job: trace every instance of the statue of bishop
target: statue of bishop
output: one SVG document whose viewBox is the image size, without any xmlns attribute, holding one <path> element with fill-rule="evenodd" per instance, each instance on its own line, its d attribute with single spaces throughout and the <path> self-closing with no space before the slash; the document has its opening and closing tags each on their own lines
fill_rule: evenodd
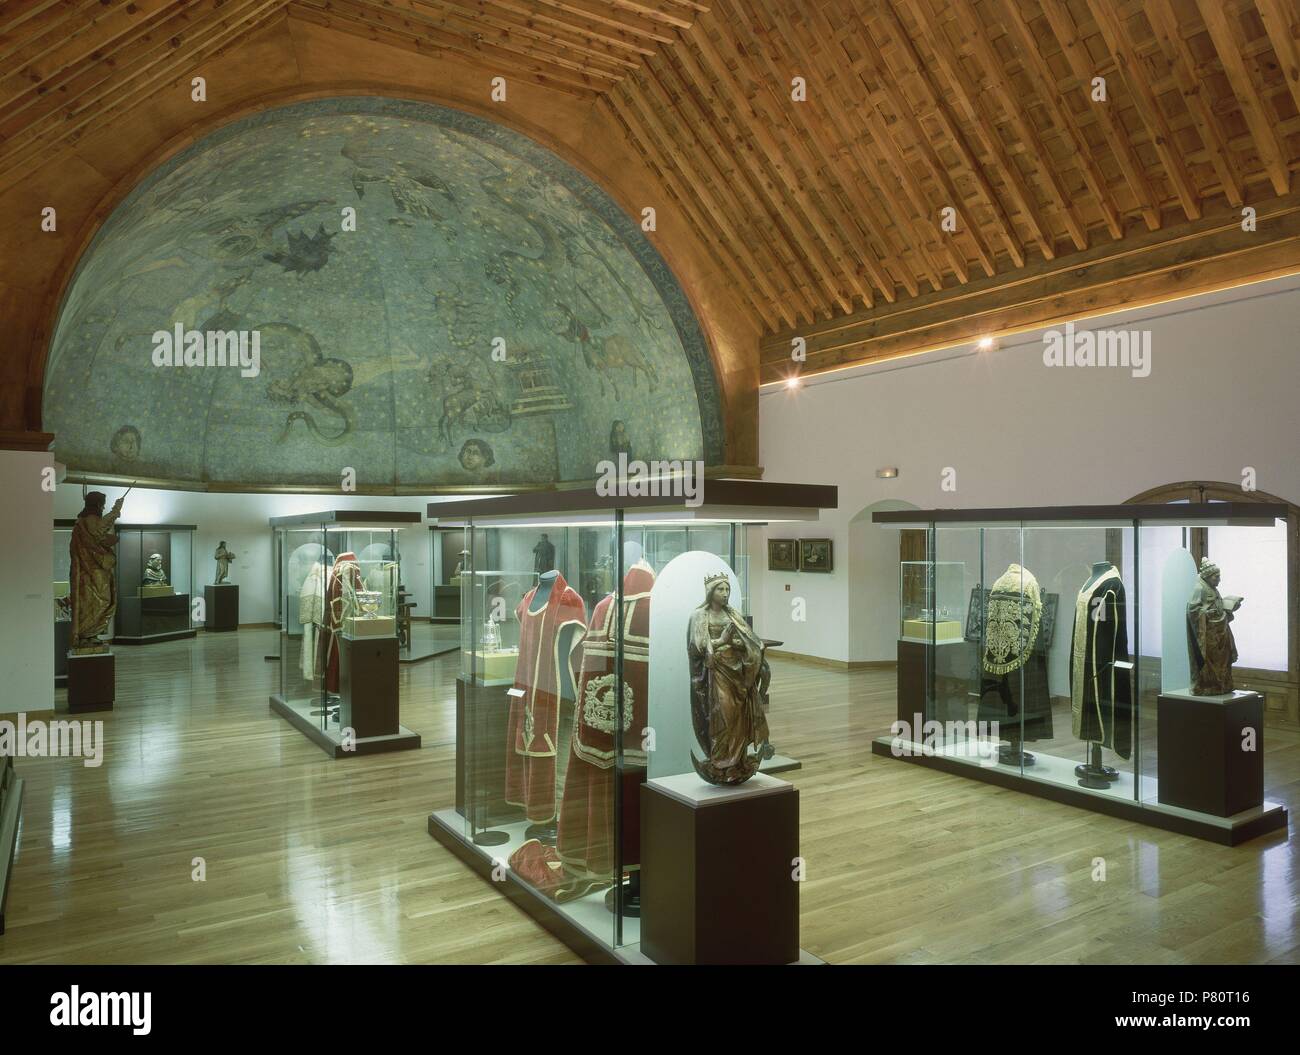
<svg viewBox="0 0 1300 1055">
<path fill-rule="evenodd" d="M 122 498 L 118 498 L 108 514 L 104 515 L 105 493 L 93 491 L 85 495 L 85 506 L 77 518 L 69 545 L 70 565 L 71 651 L 75 654 L 94 654 L 108 651 L 107 645 L 99 640 L 115 612 L 117 601 L 117 588 L 115 572 L 117 536 L 112 529 L 121 513 Z"/>
</svg>

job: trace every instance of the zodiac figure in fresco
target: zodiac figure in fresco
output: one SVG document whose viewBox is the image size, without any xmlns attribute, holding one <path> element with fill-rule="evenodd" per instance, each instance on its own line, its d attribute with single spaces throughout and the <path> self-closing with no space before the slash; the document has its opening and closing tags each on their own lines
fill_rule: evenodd
<svg viewBox="0 0 1300 1055">
<path fill-rule="evenodd" d="M 320 443 L 330 446 L 340 445 L 349 437 L 355 425 L 352 410 L 340 400 L 353 388 L 354 377 L 351 365 L 342 359 L 325 357 L 313 335 L 290 323 L 266 323 L 259 327 L 264 342 L 287 349 L 289 363 L 288 372 L 271 380 L 267 387 L 267 398 L 274 404 L 290 406 L 306 404 L 309 409 L 294 410 L 287 415 L 278 442 L 285 442 L 295 421 L 302 421 Z M 332 434 L 322 432 L 310 408 L 335 416 L 338 420 L 338 431 Z"/>
<path fill-rule="evenodd" d="M 358 198 L 364 198 L 366 186 L 370 184 L 387 184 L 395 208 L 401 213 L 426 219 L 436 223 L 445 219 L 434 207 L 435 193 L 454 205 L 456 198 L 451 186 L 434 172 L 424 169 L 414 169 L 399 160 L 380 153 L 366 153 L 363 143 L 350 142 L 341 147 L 340 154 L 355 165 L 351 175 L 351 181 Z"/>
<path fill-rule="evenodd" d="M 442 399 L 442 412 L 438 424 L 439 436 L 445 450 L 454 443 L 453 431 L 460 426 L 472 431 L 501 432 L 509 428 L 511 422 L 509 408 L 488 388 L 478 384 L 465 368 L 454 368 L 448 373 L 449 381 L 448 388 Z M 442 371 L 436 362 L 430 369 L 430 379 L 436 383 Z"/>
<path fill-rule="evenodd" d="M 654 391 L 658 384 L 658 373 L 654 366 L 641 350 L 627 338 L 617 334 L 604 337 L 593 336 L 589 329 L 566 304 L 557 301 L 557 306 L 564 314 L 568 322 L 567 328 L 556 334 L 576 343 L 588 369 L 596 373 L 600 386 L 600 394 L 604 398 L 606 378 L 610 382 L 615 400 L 620 400 L 617 378 L 613 371 L 623 368 L 631 370 L 633 387 L 636 387 L 639 374 L 645 375 L 650 391 Z"/>
</svg>

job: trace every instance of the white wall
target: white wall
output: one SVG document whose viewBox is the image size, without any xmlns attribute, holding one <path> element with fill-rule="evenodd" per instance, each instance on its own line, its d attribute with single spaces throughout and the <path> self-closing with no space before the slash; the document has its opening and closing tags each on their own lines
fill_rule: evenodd
<svg viewBox="0 0 1300 1055">
<path fill-rule="evenodd" d="M 0 713 L 54 709 L 53 569 L 52 528 L 53 495 L 42 487 L 42 473 L 55 464 L 50 453 L 0 451 L 0 551 L 4 556 L 4 578 L 0 609 L 0 668 L 4 673 L 4 686 L 0 696 Z"/>
<path fill-rule="evenodd" d="M 766 480 L 838 484 L 840 508 L 802 531 L 772 529 L 774 534 L 834 537 L 836 572 L 788 576 L 808 602 L 808 621 L 794 623 L 783 587 L 765 581 L 752 591 L 764 606 L 755 619 L 766 636 L 784 638 L 790 651 L 842 660 L 894 658 L 892 639 L 850 640 L 850 522 L 864 507 L 891 498 L 923 508 L 1120 503 L 1151 487 L 1195 478 L 1238 483 L 1246 466 L 1256 469 L 1256 487 L 1294 502 L 1300 501 L 1300 432 L 1295 407 L 1300 385 L 1300 277 L 1290 278 L 1077 323 L 1082 328 L 1149 328 L 1152 332 L 1152 370 L 1144 379 L 1120 368 L 1044 366 L 1042 330 L 1005 339 L 991 352 L 955 349 L 812 379 L 800 389 L 768 388 L 760 396 L 760 452 Z M 897 567 L 888 561 L 871 573 L 868 602 L 894 609 Z M 755 532 L 755 576 L 768 580 L 762 532 Z M 956 491 L 940 489 L 944 468 L 956 469 Z M 898 466 L 898 479 L 876 479 L 877 467 Z"/>
<path fill-rule="evenodd" d="M 420 497 L 389 497 L 338 495 L 289 495 L 221 494 L 136 488 L 125 498 L 122 523 L 176 523 L 196 525 L 194 559 L 194 594 L 201 595 L 203 585 L 212 582 L 216 572 L 212 554 L 221 539 L 238 558 L 231 567 L 230 580 L 240 586 L 240 623 L 271 623 L 274 613 L 270 517 L 335 509 L 402 510 L 424 513 L 428 500 Z M 400 530 L 398 538 L 404 583 L 419 606 L 413 611 L 417 617 L 430 615 L 429 580 L 430 545 L 428 527 L 423 523 Z M 53 513 L 44 520 L 55 518 L 74 518 L 82 507 L 81 485 L 63 484 L 55 494 Z M 95 485 L 107 494 L 109 506 L 124 489 Z"/>
</svg>

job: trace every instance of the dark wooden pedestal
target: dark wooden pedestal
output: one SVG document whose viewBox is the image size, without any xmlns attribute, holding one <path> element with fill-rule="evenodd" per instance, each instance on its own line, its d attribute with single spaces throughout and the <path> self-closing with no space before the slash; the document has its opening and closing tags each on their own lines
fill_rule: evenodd
<svg viewBox="0 0 1300 1055">
<path fill-rule="evenodd" d="M 398 642 L 396 637 L 355 637 L 340 633 L 341 646 L 339 655 L 340 727 L 353 729 L 357 738 L 394 735 L 400 731 L 398 679 Z"/>
<path fill-rule="evenodd" d="M 68 673 L 67 658 L 71 637 L 71 620 L 55 620 L 54 625 L 55 655 L 55 676 L 54 681 L 56 686 L 66 686 Z"/>
<path fill-rule="evenodd" d="M 1258 693 L 1239 691 L 1229 696 L 1199 697 L 1181 693 L 1163 693 L 1158 696 L 1158 802 L 1225 818 L 1263 804 L 1263 699 Z M 1254 729 L 1254 751 L 1243 750 L 1243 733 L 1247 729 Z"/>
<path fill-rule="evenodd" d="M 111 652 L 82 655 L 67 653 L 67 710 L 71 713 L 112 710 L 115 697 L 115 655 Z"/>
<path fill-rule="evenodd" d="M 911 728 L 920 714 L 923 722 L 926 713 L 928 646 L 924 644 L 900 639 L 897 643 L 897 698 L 896 717 L 901 722 L 907 723 L 907 727 Z"/>
<path fill-rule="evenodd" d="M 799 960 L 799 883 L 793 878 L 799 838 L 798 792 L 792 785 L 761 773 L 735 788 L 713 787 L 693 775 L 651 779 L 641 788 L 641 952 L 659 964 L 787 964 Z"/>
<path fill-rule="evenodd" d="M 462 677 L 456 681 L 456 811 L 473 821 L 476 831 L 495 824 L 523 819 L 522 810 L 505 802 L 505 766 L 509 741 L 507 736 L 511 684 L 477 685 Z M 472 817 L 465 811 L 471 808 L 475 811 Z"/>
<path fill-rule="evenodd" d="M 205 609 L 205 630 L 209 632 L 237 631 L 239 619 L 239 588 L 236 583 L 208 584 L 204 587 Z"/>
</svg>

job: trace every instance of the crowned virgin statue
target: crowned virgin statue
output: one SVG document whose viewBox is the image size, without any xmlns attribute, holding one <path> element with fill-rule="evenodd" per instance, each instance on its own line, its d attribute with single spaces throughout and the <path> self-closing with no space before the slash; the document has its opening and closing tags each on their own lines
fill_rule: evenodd
<svg viewBox="0 0 1300 1055">
<path fill-rule="evenodd" d="M 726 573 L 716 573 L 705 577 L 705 600 L 691 615 L 688 631 L 688 649 L 693 727 L 706 756 L 702 761 L 692 753 L 692 762 L 699 776 L 713 785 L 743 784 L 758 770 L 761 760 L 773 755 L 764 708 L 770 676 L 764 645 L 737 611 L 729 606 L 730 584 Z"/>
</svg>

